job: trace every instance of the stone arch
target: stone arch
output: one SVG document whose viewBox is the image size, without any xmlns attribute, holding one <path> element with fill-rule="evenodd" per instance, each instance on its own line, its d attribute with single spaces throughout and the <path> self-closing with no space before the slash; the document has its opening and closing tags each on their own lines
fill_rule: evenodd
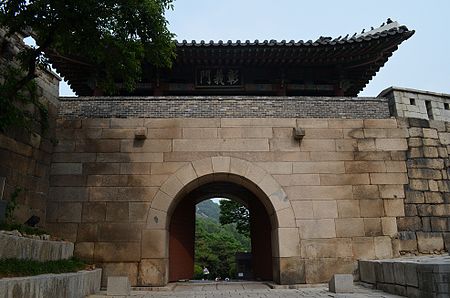
<svg viewBox="0 0 450 298">
<path fill-rule="evenodd" d="M 152 201 L 147 219 L 147 228 L 157 227 L 160 228 L 164 227 L 168 224 L 164 217 L 170 214 L 176 204 L 179 197 L 188 192 L 194 187 L 203 182 L 202 178 L 214 176 L 229 175 L 229 180 L 239 183 L 251 190 L 255 190 L 262 193 L 269 200 L 264 202 L 267 206 L 269 210 L 273 208 L 276 222 L 278 228 L 297 228 L 292 207 L 282 186 L 264 169 L 246 160 L 232 157 L 211 157 L 191 162 L 178 170 L 167 179 L 159 189 Z M 161 215 L 162 222 L 159 220 Z"/>
<path fill-rule="evenodd" d="M 170 217 L 176 206 L 183 197 L 195 188 L 208 182 L 224 180 L 238 184 L 255 193 L 267 209 L 272 225 L 272 242 L 274 270 L 274 281 L 285 284 L 305 282 L 301 272 L 296 273 L 300 257 L 299 231 L 295 219 L 293 209 L 287 196 L 281 185 L 264 169 L 246 160 L 233 157 L 216 156 L 190 162 L 178 170 L 167 179 L 159 189 L 152 201 L 147 217 L 146 227 L 142 232 L 142 257 L 140 274 L 141 284 L 161 285 L 168 283 L 168 263 L 169 251 L 168 246 Z M 150 271 L 160 270 L 164 278 L 155 282 L 147 280 L 141 276 L 145 262 L 150 262 Z"/>
</svg>

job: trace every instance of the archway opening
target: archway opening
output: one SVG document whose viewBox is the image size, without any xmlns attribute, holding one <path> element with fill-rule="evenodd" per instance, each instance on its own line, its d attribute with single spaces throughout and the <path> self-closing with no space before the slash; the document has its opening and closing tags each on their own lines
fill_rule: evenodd
<svg viewBox="0 0 450 298">
<path fill-rule="evenodd" d="M 194 275 L 194 279 L 199 280 L 214 280 L 218 281 L 225 280 L 253 280 L 251 257 L 250 218 L 250 213 L 247 207 L 241 202 L 232 199 L 222 198 L 214 198 L 202 201 L 196 205 L 195 255 Z M 204 270 L 209 274 L 204 274 Z"/>
<path fill-rule="evenodd" d="M 256 280 L 273 280 L 273 258 L 275 255 L 272 245 L 272 236 L 276 223 L 271 222 L 270 214 L 272 214 L 274 210 L 267 210 L 267 198 L 262 198 L 254 189 L 252 190 L 236 182 L 232 182 L 228 179 L 219 179 L 215 176 L 213 180 L 203 183 L 196 182 L 189 187 L 190 191 L 184 191 L 182 195 L 177 199 L 177 203 L 170 212 L 169 235 L 169 281 L 190 280 L 194 277 L 195 249 L 195 216 L 196 206 L 198 203 L 211 198 L 227 198 L 241 203 L 247 207 L 250 215 L 249 219 L 250 227 L 251 251 L 251 275 L 246 277 Z"/>
</svg>

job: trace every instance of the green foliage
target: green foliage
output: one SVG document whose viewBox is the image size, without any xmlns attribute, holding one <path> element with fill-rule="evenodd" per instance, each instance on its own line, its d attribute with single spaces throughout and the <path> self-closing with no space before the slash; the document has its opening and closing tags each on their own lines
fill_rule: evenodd
<svg viewBox="0 0 450 298">
<path fill-rule="evenodd" d="M 14 222 L 13 215 L 14 217 L 14 212 L 17 207 L 18 203 L 17 202 L 17 198 L 23 189 L 17 187 L 11 195 L 10 199 L 7 204 L 6 209 L 5 218 L 7 223 L 12 223 Z"/>
<path fill-rule="evenodd" d="M 172 9 L 172 0 L 123 0 L 119 1 L 99 0 L 52 1 L 42 0 L 0 0 L 0 27 L 8 30 L 7 35 L 0 45 L 0 57 L 11 55 L 11 45 L 8 38 L 15 34 L 32 31 L 38 47 L 26 47 L 14 58 L 21 68 L 1 72 L 6 81 L 0 80 L 0 106 L 2 106 L 0 128 L 14 124 L 20 125 L 30 121 L 30 115 L 22 114 L 14 108 L 14 104 L 24 101 L 36 105 L 41 112 L 45 113 L 38 104 L 36 97 L 30 88 L 30 82 L 37 76 L 37 68 L 49 68 L 49 62 L 44 53 L 51 53 L 59 59 L 68 60 L 92 72 L 91 82 L 99 89 L 109 93 L 117 92 L 117 82 L 131 91 L 140 78 L 143 65 L 148 64 L 159 67 L 170 67 L 175 54 L 173 35 L 167 28 L 168 23 L 164 15 L 166 9 Z"/>
<path fill-rule="evenodd" d="M 196 212 L 197 216 L 206 217 L 212 219 L 217 222 L 219 222 L 220 210 L 219 205 L 213 201 L 211 200 L 206 200 L 201 202 L 196 205 Z"/>
<path fill-rule="evenodd" d="M 18 84 L 23 73 L 21 69 L 12 65 L 2 65 L 0 68 L 4 81 L 0 85 L 0 131 L 5 132 L 7 128 L 14 125 L 31 130 L 38 123 L 40 124 L 42 131 L 46 131 L 48 127 L 48 110 L 39 100 L 36 94 L 37 87 L 34 81 L 28 81 L 21 89 L 16 92 L 15 89 Z M 33 107 L 36 107 L 37 112 L 36 113 Z"/>
<path fill-rule="evenodd" d="M 39 235 L 48 234 L 47 232 L 39 228 L 26 226 L 26 225 L 14 223 L 0 223 L 0 230 L 11 231 L 16 230 L 23 234 L 30 235 Z"/>
<path fill-rule="evenodd" d="M 250 239 L 238 233 L 236 229 L 235 225 L 227 225 L 223 226 L 211 219 L 207 218 L 196 218 L 195 253 L 195 265 L 194 270 L 195 274 L 194 278 L 199 279 L 203 278 L 202 269 L 204 265 L 210 270 L 210 278 L 214 278 L 218 276 L 225 278 L 225 277 L 234 278 L 236 274 L 235 269 L 235 252 L 250 251 Z"/>
<path fill-rule="evenodd" d="M 75 272 L 86 268 L 88 266 L 83 262 L 74 258 L 67 260 L 63 260 L 42 262 L 30 260 L 8 259 L 0 259 L 0 277 L 26 276 L 30 276 L 42 274 L 54 273 L 58 273 Z"/>
<path fill-rule="evenodd" d="M 237 202 L 230 200 L 220 200 L 220 222 L 222 225 L 236 223 L 236 228 L 238 232 L 249 237 L 250 233 L 250 214 L 248 209 L 243 205 Z"/>
</svg>

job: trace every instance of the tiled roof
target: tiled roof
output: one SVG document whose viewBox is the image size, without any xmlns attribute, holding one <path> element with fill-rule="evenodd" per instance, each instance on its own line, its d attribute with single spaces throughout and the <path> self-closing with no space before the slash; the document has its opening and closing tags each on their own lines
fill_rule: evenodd
<svg viewBox="0 0 450 298">
<path fill-rule="evenodd" d="M 177 57 L 172 69 L 165 73 L 166 79 L 170 81 L 171 75 L 181 69 L 209 65 L 231 65 L 235 66 L 269 68 L 277 67 L 286 69 L 291 75 L 291 81 L 305 80 L 305 77 L 296 77 L 298 72 L 304 72 L 305 69 L 321 71 L 329 82 L 344 81 L 346 85 L 344 94 L 348 96 L 356 96 L 387 61 L 400 44 L 414 34 L 414 30 L 410 30 L 406 27 L 388 19 L 388 22 L 377 28 L 362 32 L 335 38 L 321 36 L 317 40 L 299 41 L 274 40 L 254 41 L 197 41 L 176 41 L 176 48 Z M 93 87 L 88 80 L 93 70 L 93 66 L 71 63 L 70 59 L 55 56 L 49 53 L 50 59 L 53 65 L 68 81 L 78 95 L 92 95 Z M 147 82 L 152 83 L 153 77 L 147 76 Z M 78 61 L 83 60 L 77 57 Z M 148 66 L 149 71 L 152 66 Z M 322 73 L 318 73 L 321 78 Z"/>
</svg>

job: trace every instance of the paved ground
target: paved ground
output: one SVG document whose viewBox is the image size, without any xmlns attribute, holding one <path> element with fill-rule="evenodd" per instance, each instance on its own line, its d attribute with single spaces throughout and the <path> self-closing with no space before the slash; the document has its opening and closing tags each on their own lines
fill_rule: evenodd
<svg viewBox="0 0 450 298">
<path fill-rule="evenodd" d="M 266 284 L 260 283 L 227 283 L 222 282 L 218 283 L 198 284 L 178 284 L 169 291 L 132 291 L 130 298 L 166 298 L 170 297 L 181 298 L 252 298 L 266 297 L 285 298 L 303 297 L 320 298 L 324 297 L 349 298 L 357 298 L 355 297 L 368 298 L 382 297 L 389 298 L 396 298 L 401 297 L 394 295 L 356 285 L 352 294 L 336 294 L 328 292 L 328 287 L 325 285 L 318 285 L 305 287 L 301 287 L 296 289 L 270 289 Z M 97 295 L 92 295 L 88 298 L 107 298 L 106 293 L 103 292 Z"/>
</svg>

